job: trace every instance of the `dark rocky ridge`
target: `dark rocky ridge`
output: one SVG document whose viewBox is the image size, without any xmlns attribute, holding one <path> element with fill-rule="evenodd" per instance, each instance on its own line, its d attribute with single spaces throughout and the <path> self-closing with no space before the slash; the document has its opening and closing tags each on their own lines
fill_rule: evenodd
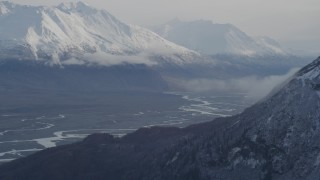
<svg viewBox="0 0 320 180">
<path fill-rule="evenodd" d="M 97 134 L 89 136 L 82 142 L 45 150 L 28 157 L 17 160 L 0 166 L 0 179 L 6 180 L 15 179 L 35 180 L 40 179 L 80 179 L 96 179 L 164 180 L 213 179 L 293 179 L 320 179 L 320 145 L 319 141 L 320 135 L 320 92 L 314 88 L 314 84 L 320 84 L 320 57 L 310 65 L 300 71 L 279 91 L 264 101 L 252 106 L 239 115 L 228 118 L 220 118 L 208 123 L 200 124 L 181 129 L 177 128 L 162 128 L 158 127 L 144 128 L 120 138 L 115 138 L 106 134 Z"/>
</svg>

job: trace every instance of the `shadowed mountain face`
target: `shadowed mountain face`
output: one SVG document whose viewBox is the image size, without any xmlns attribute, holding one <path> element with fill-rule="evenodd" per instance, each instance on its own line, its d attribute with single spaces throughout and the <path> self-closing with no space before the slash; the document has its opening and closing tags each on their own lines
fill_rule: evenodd
<svg viewBox="0 0 320 180">
<path fill-rule="evenodd" d="M 0 179 L 4 180 L 15 179 L 35 180 L 39 179 L 115 179 L 154 180 L 219 179 L 316 179 L 320 177 L 320 146 L 319 142 L 320 130 L 320 93 L 319 89 L 320 79 L 320 57 L 312 63 L 301 70 L 277 91 L 264 101 L 255 105 L 239 115 L 228 118 L 220 118 L 208 123 L 196 125 L 181 129 L 177 128 L 162 128 L 158 127 L 144 128 L 120 138 L 116 138 L 106 134 L 95 134 L 88 137 L 83 141 L 78 143 L 45 150 L 30 156 L 0 166 Z"/>
</svg>

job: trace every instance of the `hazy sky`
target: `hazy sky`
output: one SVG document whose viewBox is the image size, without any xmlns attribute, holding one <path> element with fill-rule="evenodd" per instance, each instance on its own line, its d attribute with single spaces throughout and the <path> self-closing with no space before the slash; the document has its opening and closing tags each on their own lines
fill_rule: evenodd
<svg viewBox="0 0 320 180">
<path fill-rule="evenodd" d="M 174 18 L 178 18 L 182 20 L 196 20 L 198 19 L 211 20 L 216 23 L 230 23 L 235 25 L 248 34 L 254 36 L 269 36 L 279 41 L 283 44 L 294 48 L 307 49 L 320 52 L 320 0 L 82 0 L 99 8 L 104 8 L 121 20 L 128 23 L 142 25 L 144 26 L 149 25 L 161 24 Z M 37 4 L 54 5 L 60 2 L 68 2 L 61 0 L 11 0 L 23 4 Z"/>
</svg>

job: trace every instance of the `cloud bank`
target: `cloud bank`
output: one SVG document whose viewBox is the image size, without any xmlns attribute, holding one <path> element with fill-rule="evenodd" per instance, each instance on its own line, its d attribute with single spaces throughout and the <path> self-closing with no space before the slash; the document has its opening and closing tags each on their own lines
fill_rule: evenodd
<svg viewBox="0 0 320 180">
<path fill-rule="evenodd" d="M 92 65 L 111 66 L 115 65 L 132 64 L 143 64 L 148 66 L 152 66 L 158 64 L 155 62 L 150 60 L 150 59 L 146 54 L 130 55 L 113 55 L 102 52 L 98 52 L 93 54 L 88 53 L 83 56 L 84 57 L 78 58 L 71 58 L 61 63 L 64 65 L 85 65 L 83 64 Z"/>
<path fill-rule="evenodd" d="M 291 77 L 300 69 L 296 68 L 290 70 L 287 74 L 281 75 L 275 75 L 264 77 L 251 76 L 235 79 L 224 80 L 212 79 L 197 79 L 181 81 L 178 85 L 187 91 L 200 93 L 221 92 L 241 92 L 248 93 L 248 96 L 256 100 L 259 100 L 264 97 L 268 95 L 274 88 L 282 83 Z"/>
</svg>

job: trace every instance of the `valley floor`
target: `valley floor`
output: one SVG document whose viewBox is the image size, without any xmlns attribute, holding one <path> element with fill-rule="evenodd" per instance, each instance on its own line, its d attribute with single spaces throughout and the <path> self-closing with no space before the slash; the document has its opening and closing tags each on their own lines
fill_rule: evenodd
<svg viewBox="0 0 320 180">
<path fill-rule="evenodd" d="M 30 93 L 26 96 L 23 92 L 19 92 L 10 91 L 10 93 L 0 93 L 1 98 L 0 111 L 0 163 L 7 162 L 33 153 L 43 149 L 79 141 L 88 135 L 94 133 L 109 133 L 116 136 L 122 136 L 137 129 L 142 127 L 161 126 L 170 126 L 183 127 L 193 124 L 209 121 L 217 117 L 224 117 L 240 113 L 245 108 L 251 105 L 253 102 L 246 94 L 238 93 L 234 93 L 202 95 L 189 93 L 180 93 L 176 92 L 160 93 L 116 92 L 91 94 L 87 93 L 71 93 L 63 92 L 47 94 L 43 94 L 38 92 Z"/>
</svg>

